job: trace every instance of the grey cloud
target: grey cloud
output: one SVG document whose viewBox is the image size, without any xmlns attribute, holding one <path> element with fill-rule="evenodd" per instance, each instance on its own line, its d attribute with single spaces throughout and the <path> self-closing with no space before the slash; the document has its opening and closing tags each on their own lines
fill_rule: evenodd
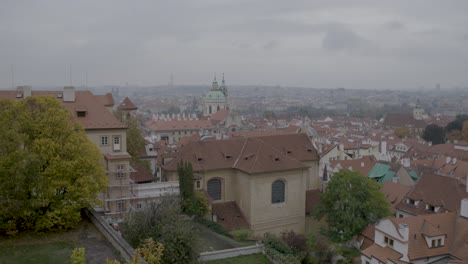
<svg viewBox="0 0 468 264">
<path fill-rule="evenodd" d="M 322 43 L 322 47 L 327 50 L 332 51 L 363 51 L 373 46 L 374 46 L 371 42 L 362 37 L 351 29 L 341 25 L 333 25 L 328 27 L 323 38 Z"/>
<path fill-rule="evenodd" d="M 399 21 L 392 21 L 385 23 L 383 27 L 388 30 L 401 30 L 405 28 L 405 24 Z"/>
<path fill-rule="evenodd" d="M 266 50 L 270 50 L 274 49 L 279 46 L 279 45 L 278 41 L 274 40 L 270 40 L 272 41 L 269 41 L 263 45 L 263 48 Z"/>
</svg>

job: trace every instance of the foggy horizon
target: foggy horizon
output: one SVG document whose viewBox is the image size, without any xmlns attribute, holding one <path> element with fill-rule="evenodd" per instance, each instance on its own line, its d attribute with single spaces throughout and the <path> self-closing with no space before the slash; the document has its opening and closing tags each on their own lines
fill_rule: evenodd
<svg viewBox="0 0 468 264">
<path fill-rule="evenodd" d="M 4 1 L 0 10 L 0 89 L 9 89 L 13 86 L 23 85 L 63 87 L 67 85 L 97 87 L 112 85 L 145 87 L 167 85 L 170 80 L 170 74 L 174 74 L 174 85 L 211 85 L 215 72 L 219 81 L 224 71 L 228 86 L 278 86 L 285 87 L 365 89 L 434 89 L 438 83 L 444 89 L 468 87 L 468 28 L 468 1 L 398 1 L 386 2 L 366 0 L 354 1 L 296 1 L 292 2 L 259 0 L 255 1 L 235 0 L 217 1 L 213 0 L 156 2 L 92 1 L 66 2 L 56 1 Z"/>
</svg>

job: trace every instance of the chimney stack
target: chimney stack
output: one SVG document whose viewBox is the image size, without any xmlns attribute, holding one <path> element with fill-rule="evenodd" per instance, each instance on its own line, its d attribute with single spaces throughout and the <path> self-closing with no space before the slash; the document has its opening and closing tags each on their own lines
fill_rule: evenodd
<svg viewBox="0 0 468 264">
<path fill-rule="evenodd" d="M 64 87 L 63 98 L 63 102 L 75 102 L 75 88 L 72 86 L 66 86 Z"/>
</svg>

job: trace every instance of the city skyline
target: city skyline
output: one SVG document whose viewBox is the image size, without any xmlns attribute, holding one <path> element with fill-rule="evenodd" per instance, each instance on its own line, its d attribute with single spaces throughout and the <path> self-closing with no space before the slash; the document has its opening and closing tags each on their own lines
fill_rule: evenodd
<svg viewBox="0 0 468 264">
<path fill-rule="evenodd" d="M 467 87 L 468 31 L 464 27 L 468 22 L 466 15 L 468 3 L 461 1 L 446 2 L 432 1 L 393 1 L 389 3 L 373 1 L 296 1 L 292 3 L 279 1 L 216 1 L 205 0 L 194 2 L 188 1 L 154 2 L 148 1 L 136 3 L 117 1 L 82 1 L 75 3 L 56 1 L 30 2 L 6 1 L 0 11 L 0 32 L 2 39 L 0 46 L 0 89 L 8 89 L 16 85 L 50 86 L 79 85 L 97 86 L 126 84 L 143 86 L 168 85 L 172 73 L 174 85 L 210 84 L 214 72 L 225 72 L 228 85 L 251 85 L 311 87 L 315 88 L 384 89 L 434 89 L 439 82 L 443 88 Z"/>
</svg>

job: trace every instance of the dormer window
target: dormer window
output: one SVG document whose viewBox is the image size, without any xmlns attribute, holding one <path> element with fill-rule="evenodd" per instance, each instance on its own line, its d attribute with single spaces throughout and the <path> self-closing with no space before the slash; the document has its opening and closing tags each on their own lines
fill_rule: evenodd
<svg viewBox="0 0 468 264">
<path fill-rule="evenodd" d="M 436 212 L 436 207 L 428 204 L 426 204 L 426 210 L 433 212 Z"/>
<path fill-rule="evenodd" d="M 407 204 L 414 205 L 416 205 L 416 201 L 412 199 L 407 199 Z"/>
<path fill-rule="evenodd" d="M 439 247 L 443 246 L 443 245 L 442 241 L 443 242 L 441 238 L 437 239 L 433 239 L 431 242 L 431 248 Z"/>
<path fill-rule="evenodd" d="M 384 243 L 388 246 L 393 248 L 394 244 L 394 240 L 386 236 L 384 238 Z"/>
</svg>

